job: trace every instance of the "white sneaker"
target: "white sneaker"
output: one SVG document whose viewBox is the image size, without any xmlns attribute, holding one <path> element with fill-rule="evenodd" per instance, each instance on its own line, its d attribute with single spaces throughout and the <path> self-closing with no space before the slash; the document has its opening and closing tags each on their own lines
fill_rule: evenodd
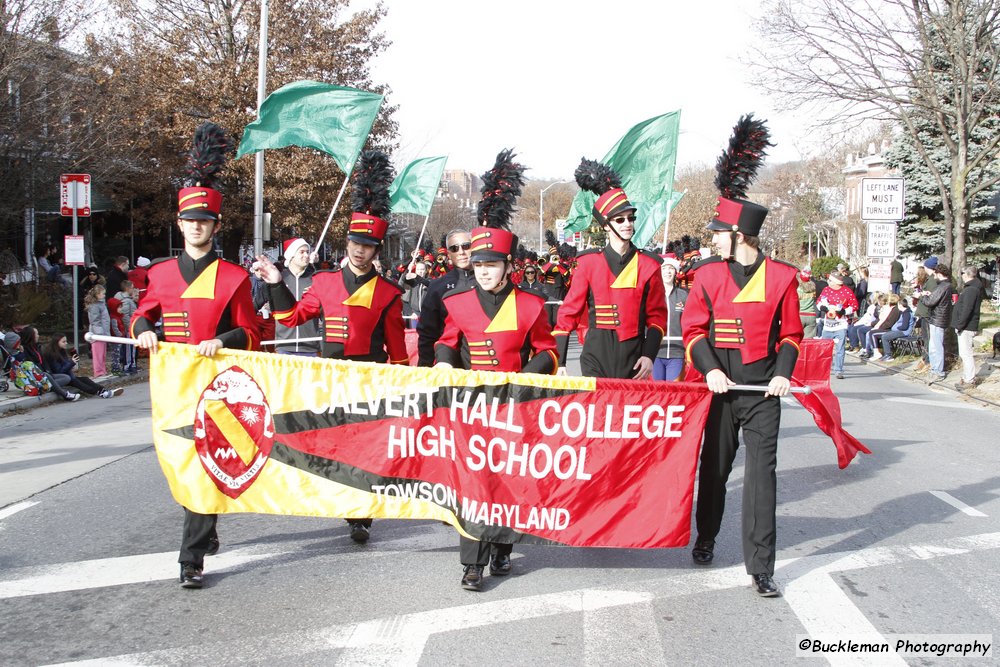
<svg viewBox="0 0 1000 667">
<path fill-rule="evenodd" d="M 65 395 L 65 400 L 69 402 L 74 402 L 80 399 L 80 394 L 78 393 L 67 392 L 66 397 Z"/>
<path fill-rule="evenodd" d="M 878 353 L 874 354 L 870 358 L 870 360 L 875 361 L 882 359 L 882 355 Z"/>
<path fill-rule="evenodd" d="M 118 387 L 113 389 L 104 389 L 97 395 L 101 398 L 108 399 L 120 395 L 124 392 L 123 388 Z"/>
</svg>

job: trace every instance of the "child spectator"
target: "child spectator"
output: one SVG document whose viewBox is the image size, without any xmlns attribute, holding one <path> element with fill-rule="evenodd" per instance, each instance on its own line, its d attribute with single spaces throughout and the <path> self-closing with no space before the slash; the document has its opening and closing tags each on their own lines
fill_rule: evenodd
<svg viewBox="0 0 1000 667">
<path fill-rule="evenodd" d="M 128 326 L 137 308 L 138 298 L 138 290 L 130 280 L 124 280 L 121 285 L 121 290 L 115 296 L 121 303 L 120 311 L 122 323 L 121 329 L 123 338 L 128 336 Z M 121 366 L 124 373 L 129 375 L 137 373 L 136 354 L 136 348 L 132 345 L 120 345 Z"/>
<path fill-rule="evenodd" d="M 123 394 L 123 388 L 108 389 L 86 377 L 76 375 L 75 371 L 78 366 L 79 357 L 74 348 L 70 356 L 68 348 L 68 338 L 62 334 L 53 335 L 43 351 L 43 359 L 45 368 L 57 378 L 62 375 L 69 376 L 69 385 L 89 395 L 95 395 L 105 399 Z"/>
<path fill-rule="evenodd" d="M 122 303 L 118 298 L 112 297 L 107 300 L 108 311 L 110 318 L 111 332 L 111 336 L 124 337 L 125 333 L 125 322 L 122 312 Z M 119 376 L 124 374 L 123 355 L 123 345 L 119 343 L 111 343 L 108 347 L 111 364 L 111 374 Z"/>
<path fill-rule="evenodd" d="M 107 336 L 111 335 L 111 321 L 109 312 L 105 301 L 106 291 L 104 286 L 99 285 L 90 289 L 87 294 L 84 303 L 87 310 L 89 325 L 88 331 L 93 334 Z M 92 341 L 91 346 L 91 352 L 93 364 L 93 373 L 95 378 L 107 376 L 106 359 L 107 343 L 102 341 Z"/>
</svg>

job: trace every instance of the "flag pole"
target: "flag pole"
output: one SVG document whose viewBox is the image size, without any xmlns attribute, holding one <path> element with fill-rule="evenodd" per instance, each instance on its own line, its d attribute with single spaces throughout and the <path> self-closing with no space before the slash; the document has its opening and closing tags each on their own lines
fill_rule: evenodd
<svg viewBox="0 0 1000 667">
<path fill-rule="evenodd" d="M 686 187 L 685 189 L 675 203 L 672 199 L 667 212 L 664 229 L 664 234 L 662 248 L 661 252 L 665 254 L 668 241 L 668 235 L 670 219 L 673 208 L 688 191 Z"/>
<path fill-rule="evenodd" d="M 350 177 L 350 173 L 345 173 L 345 179 L 336 198 L 336 200 L 329 214 L 322 232 L 314 248 L 317 252 L 321 246 L 332 220 L 332 219 L 344 193 Z"/>
<path fill-rule="evenodd" d="M 425 218 L 420 232 L 417 240 L 415 250 L 419 250 L 426 228 L 429 218 L 429 213 Z M 408 273 L 415 271 L 415 265 L 416 261 L 415 258 L 411 258 L 411 261 L 408 267 Z"/>
<path fill-rule="evenodd" d="M 263 217 L 264 151 L 258 151 L 255 156 L 254 197 L 254 256 L 260 255 L 263 251 Z M 257 118 L 260 118 L 262 106 L 266 97 L 267 26 L 268 12 L 268 0 L 261 0 L 261 9 L 258 52 L 258 86 L 257 90 L 258 104 L 258 111 Z"/>
</svg>

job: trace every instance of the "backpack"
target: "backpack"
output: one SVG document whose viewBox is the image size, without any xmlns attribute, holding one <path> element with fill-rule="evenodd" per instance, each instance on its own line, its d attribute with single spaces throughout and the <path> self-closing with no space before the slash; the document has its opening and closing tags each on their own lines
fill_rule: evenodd
<svg viewBox="0 0 1000 667">
<path fill-rule="evenodd" d="M 10 373 L 10 377 L 17 388 L 22 390 L 26 396 L 37 396 L 52 389 L 52 385 L 49 377 L 36 366 L 37 365 L 30 361 L 19 362 L 15 361 L 12 366 Z"/>
</svg>

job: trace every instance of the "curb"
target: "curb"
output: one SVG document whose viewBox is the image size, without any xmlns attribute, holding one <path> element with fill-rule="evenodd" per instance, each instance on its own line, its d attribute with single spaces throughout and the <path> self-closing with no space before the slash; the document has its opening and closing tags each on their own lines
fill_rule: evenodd
<svg viewBox="0 0 1000 667">
<path fill-rule="evenodd" d="M 64 402 L 55 393 L 49 392 L 39 396 L 19 396 L 7 398 L 5 394 L 0 394 L 0 416 L 4 416 L 29 411 L 47 404 Z M 134 375 L 113 377 L 100 381 L 101 385 L 107 388 L 125 387 L 130 385 L 148 381 L 149 377 L 148 370 L 144 370 Z M 6 394 L 15 394 L 13 388 Z M 93 398 L 83 394 L 82 399 Z"/>
<path fill-rule="evenodd" d="M 1000 408 L 1000 404 L 984 396 L 979 396 L 968 390 L 961 390 L 955 387 L 955 381 L 951 377 L 951 373 L 947 373 L 945 378 L 938 380 L 930 381 L 920 373 L 914 372 L 912 368 L 915 362 L 904 366 L 895 366 L 884 364 L 879 360 L 861 359 L 855 356 L 862 365 L 869 365 L 879 368 L 885 374 L 901 375 L 914 382 L 924 386 L 945 389 L 954 394 Z M 974 358 L 981 374 L 986 367 L 991 367 L 988 354 L 983 356 Z"/>
</svg>

